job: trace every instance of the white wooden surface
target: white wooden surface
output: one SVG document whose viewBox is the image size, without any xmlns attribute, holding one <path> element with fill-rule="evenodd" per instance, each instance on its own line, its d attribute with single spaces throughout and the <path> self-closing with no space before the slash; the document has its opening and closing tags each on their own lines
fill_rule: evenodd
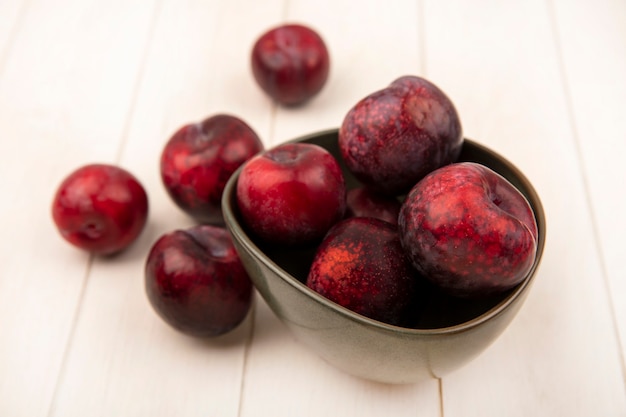
<svg viewBox="0 0 626 417">
<path fill-rule="evenodd" d="M 626 269 L 624 265 L 626 149 L 626 3 L 622 0 L 530 0 L 525 2 L 434 0 L 361 1 L 343 0 L 139 0 L 0 0 L 0 299 L 0 417 L 79 416 L 381 416 L 626 416 Z M 143 264 L 150 245 L 162 233 L 192 224 L 168 199 L 158 177 L 158 156 L 167 138 L 181 125 L 223 111 L 247 120 L 269 146 L 306 133 L 339 126 L 346 111 L 359 99 L 406 73 L 426 76 L 449 94 L 460 112 L 466 136 L 494 148 L 520 167 L 534 183 L 545 205 L 549 236 L 538 279 L 524 308 L 503 336 L 472 364 L 441 379 L 415 385 L 388 386 L 357 379 L 337 371 L 296 342 L 258 296 L 254 312 L 236 332 L 206 343 L 174 333 L 152 311 L 143 293 Z M 117 163 L 133 172 L 146 185 L 152 205 L 148 227 L 131 249 L 111 259 L 94 258 L 63 243 L 51 222 L 50 205 L 56 186 L 69 171 L 83 164 L 97 161 Z M 302 108 L 277 108 L 255 85 L 249 69 L 249 51 L 258 34 L 283 21 L 300 21 L 318 29 L 329 45 L 332 57 L 330 80 L 321 94 Z"/>
</svg>

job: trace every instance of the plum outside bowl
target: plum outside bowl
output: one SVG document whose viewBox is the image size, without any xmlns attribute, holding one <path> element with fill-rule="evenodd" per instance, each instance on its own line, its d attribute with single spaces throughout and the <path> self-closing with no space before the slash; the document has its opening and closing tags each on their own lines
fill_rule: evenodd
<svg viewBox="0 0 626 417">
<path fill-rule="evenodd" d="M 367 318 L 338 305 L 304 285 L 316 247 L 288 248 L 268 246 L 249 234 L 241 221 L 236 202 L 236 184 L 240 170 L 233 174 L 225 189 L 222 202 L 225 221 L 244 265 L 258 291 L 275 314 L 289 329 L 297 339 L 333 366 L 355 376 L 384 383 L 413 383 L 432 378 L 438 378 L 466 364 L 486 349 L 507 327 L 521 307 L 530 289 L 542 256 L 545 240 L 545 215 L 539 198 L 531 184 L 518 169 L 502 157 L 485 147 L 466 138 L 460 160 L 477 162 L 489 167 L 507 179 L 524 194 L 534 211 L 538 226 L 538 250 L 532 269 L 524 280 L 512 290 L 491 298 L 478 301 L 458 300 L 433 291 L 417 316 L 417 328 L 398 327 Z M 357 187 L 358 183 L 345 167 L 339 153 L 336 129 L 302 137 L 293 141 L 317 144 L 331 152 L 341 164 L 348 188 Z"/>
</svg>

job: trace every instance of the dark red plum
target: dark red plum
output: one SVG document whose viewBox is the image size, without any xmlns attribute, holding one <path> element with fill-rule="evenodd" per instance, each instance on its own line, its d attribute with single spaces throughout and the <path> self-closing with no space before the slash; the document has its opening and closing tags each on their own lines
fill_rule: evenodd
<svg viewBox="0 0 626 417">
<path fill-rule="evenodd" d="M 164 235 L 155 242 L 147 258 L 145 268 L 145 287 L 148 299 L 157 314 L 172 327 L 190 336 L 211 338 L 224 334 L 234 329 L 243 321 L 251 307 L 253 295 L 252 284 L 240 260 L 228 231 L 221 227 L 210 225 L 198 225 L 186 230 L 177 230 Z"/>
<path fill-rule="evenodd" d="M 512 184 L 488 167 L 473 162 L 462 162 L 443 167 L 429 174 L 412 189 L 403 203 L 399 217 L 399 228 L 402 244 L 416 269 L 438 287 L 449 294 L 460 297 L 484 297 L 502 292 L 519 284 L 528 274 L 535 259 L 537 248 L 537 226 L 533 211 L 527 200 Z"/>
<path fill-rule="evenodd" d="M 332 301 L 357 313 L 382 322 L 403 326 L 415 298 L 419 276 L 412 267 L 401 246 L 397 229 L 394 225 L 378 219 L 353 217 L 342 221 L 331 229 L 317 250 L 306 282 L 307 286 Z"/>
<path fill-rule="evenodd" d="M 131 173 L 117 166 L 106 164 L 90 164 L 77 169 L 62 181 L 55 194 L 52 206 L 52 215 L 56 226 L 64 239 L 78 248 L 100 255 L 108 255 L 121 251 L 134 242 L 144 228 L 148 214 L 148 198 L 143 186 Z"/>
<path fill-rule="evenodd" d="M 400 195 L 409 191 L 420 179 L 433 170 L 456 161 L 460 153 L 463 141 L 462 128 L 458 114 L 450 99 L 436 86 L 425 79 L 415 76 L 405 76 L 396 80 L 386 88 L 371 94 L 360 101 L 348 112 L 339 131 L 339 148 L 348 168 L 362 183 L 378 192 L 393 195 Z"/>
<path fill-rule="evenodd" d="M 251 56 L 252 72 L 258 84 L 267 94 L 278 102 L 285 105 L 298 105 L 308 100 L 319 92 L 325 84 L 329 75 L 330 63 L 329 53 L 326 45 L 318 33 L 309 27 L 297 24 L 286 24 L 274 28 L 263 34 L 254 44 Z"/>
<path fill-rule="evenodd" d="M 234 171 L 250 158 L 263 150 L 263 144 L 251 127 L 242 120 L 234 116 L 223 114 L 219 114 L 207 118 L 201 122 L 185 125 L 170 138 L 162 151 L 160 166 L 161 177 L 166 190 L 177 206 L 199 222 L 217 225 L 222 225 L 221 197 L 226 183 Z"/>
<path fill-rule="evenodd" d="M 401 205 L 400 201 L 396 197 L 376 193 L 365 187 L 352 188 L 347 193 L 347 204 L 346 217 L 372 217 L 380 219 L 396 225 Z"/>
<path fill-rule="evenodd" d="M 266 242 L 286 245 L 299 244 L 303 245 L 321 240 L 328 230 L 344 216 L 346 207 L 346 185 L 339 163 L 328 151 L 317 145 L 301 143 L 285 143 L 251 158 L 243 167 L 237 182 L 236 193 L 237 201 L 243 222 L 252 232 Z"/>
</svg>

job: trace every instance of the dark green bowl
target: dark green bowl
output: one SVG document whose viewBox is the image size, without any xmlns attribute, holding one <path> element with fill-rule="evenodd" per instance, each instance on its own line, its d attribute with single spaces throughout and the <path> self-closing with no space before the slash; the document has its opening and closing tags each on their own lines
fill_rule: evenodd
<svg viewBox="0 0 626 417">
<path fill-rule="evenodd" d="M 505 177 L 525 195 L 534 210 L 538 225 L 538 253 L 531 271 L 521 284 L 506 293 L 490 299 L 478 301 L 457 300 L 434 292 L 424 303 L 424 309 L 417 314 L 416 328 L 399 327 L 379 322 L 355 313 L 332 302 L 309 289 L 305 284 L 308 270 L 315 248 L 281 248 L 264 245 L 249 234 L 241 223 L 236 201 L 236 186 L 239 170 L 231 177 L 225 189 L 222 203 L 226 226 L 231 232 L 242 261 L 258 291 L 273 311 L 293 333 L 297 339 L 334 366 L 356 376 L 385 383 L 410 383 L 441 376 L 464 365 L 483 351 L 504 331 L 520 308 L 530 289 L 543 253 L 546 229 L 544 212 L 540 200 L 533 187 L 520 171 L 498 154 L 470 140 L 465 140 L 460 160 L 482 163 Z M 317 144 L 331 152 L 341 162 L 349 189 L 359 184 L 342 163 L 337 142 L 337 129 L 306 136 L 292 141 Z"/>
</svg>

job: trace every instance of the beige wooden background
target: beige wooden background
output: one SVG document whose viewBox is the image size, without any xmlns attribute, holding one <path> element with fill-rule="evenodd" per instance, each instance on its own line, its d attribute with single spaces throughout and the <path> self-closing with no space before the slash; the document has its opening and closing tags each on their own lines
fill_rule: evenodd
<svg viewBox="0 0 626 417">
<path fill-rule="evenodd" d="M 626 416 L 625 366 L 626 342 L 626 167 L 626 3 L 622 0 L 475 0 L 360 0 L 0 0 L 0 351 L 0 417 L 133 416 L 421 416 L 427 417 L 504 416 Z M 528 301 L 509 329 L 475 362 L 444 378 L 417 385 L 389 386 L 360 380 L 337 371 L 297 343 L 259 297 L 254 314 L 235 332 L 216 341 L 200 342 L 173 332 L 152 311 L 143 292 L 143 265 L 148 248 L 161 233 L 192 224 L 169 200 L 159 180 L 158 158 L 165 141 L 180 125 L 224 111 L 245 119 L 270 146 L 306 133 L 339 126 L 345 113 L 359 99 L 405 74 L 422 75 L 439 85 L 457 105 L 466 135 L 498 151 L 527 173 L 543 200 L 548 220 L 547 245 L 540 272 Z M 118 163 L 138 176 L 148 190 L 151 206 L 149 227 L 129 250 L 112 259 L 93 258 L 63 243 L 51 222 L 50 205 L 56 186 L 69 171 L 88 162 Z M 249 69 L 249 51 L 257 35 L 283 21 L 298 21 L 316 28 L 328 42 L 332 57 L 331 77 L 323 92 L 303 108 L 277 108 L 255 85 Z"/>
</svg>

